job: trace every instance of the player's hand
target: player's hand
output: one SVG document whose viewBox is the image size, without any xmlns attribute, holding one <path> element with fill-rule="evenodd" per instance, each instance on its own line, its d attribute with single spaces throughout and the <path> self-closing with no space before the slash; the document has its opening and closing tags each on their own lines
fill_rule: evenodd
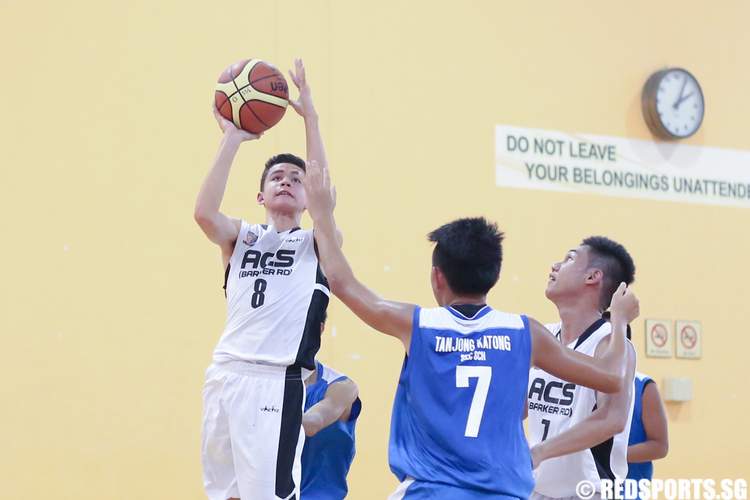
<svg viewBox="0 0 750 500">
<path fill-rule="evenodd" d="M 616 320 L 623 320 L 627 323 L 632 323 L 639 315 L 639 303 L 638 299 L 630 288 L 623 281 L 613 295 L 610 307 L 612 322 Z"/>
<path fill-rule="evenodd" d="M 262 133 L 258 134 L 254 134 L 238 128 L 233 122 L 224 118 L 214 106 L 213 109 L 214 116 L 222 131 L 226 137 L 232 137 L 237 139 L 241 142 L 259 139 L 262 135 Z"/>
<path fill-rule="evenodd" d="M 294 71 L 290 70 L 289 74 L 294 84 L 297 88 L 299 92 L 299 98 L 295 101 L 289 98 L 289 103 L 299 115 L 305 118 L 312 118 L 317 116 L 313 103 L 311 90 L 306 80 L 305 69 L 302 59 L 295 59 L 295 67 Z"/>
<path fill-rule="evenodd" d="M 335 206 L 335 189 L 332 188 L 328 171 L 326 167 L 313 160 L 307 163 L 303 184 L 305 190 L 307 201 L 307 209 L 313 221 L 318 220 L 331 214 Z"/>
</svg>

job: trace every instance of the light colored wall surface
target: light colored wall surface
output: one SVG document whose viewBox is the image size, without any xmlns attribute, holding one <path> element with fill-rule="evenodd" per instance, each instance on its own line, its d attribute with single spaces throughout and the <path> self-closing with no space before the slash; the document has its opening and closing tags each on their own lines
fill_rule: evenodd
<svg viewBox="0 0 750 500">
<path fill-rule="evenodd" d="M 744 376 L 749 342 L 745 334 L 750 220 L 748 210 L 495 188 L 494 179 L 494 127 L 496 123 L 625 137 L 650 138 L 639 109 L 640 88 L 650 72 L 665 66 L 685 66 L 699 78 L 706 96 L 707 114 L 701 131 L 686 143 L 750 150 L 744 119 L 750 115 L 750 73 L 741 49 L 750 46 L 750 6 L 742 1 L 593 3 L 296 1 L 284 2 L 24 2 L 0 0 L 0 35 L 5 71 L 1 81 L 0 172 L 3 244 L 0 328 L 0 444 L 0 497 L 69 499 L 202 498 L 199 443 L 202 379 L 225 318 L 220 255 L 191 220 L 194 198 L 220 139 L 209 110 L 214 80 L 227 64 L 248 56 L 261 57 L 287 69 L 296 55 L 306 60 L 339 194 L 338 221 L 346 236 L 345 250 L 360 278 L 387 297 L 430 305 L 428 231 L 455 217 L 482 214 L 497 221 L 507 234 L 503 274 L 490 299 L 495 306 L 552 321 L 556 311 L 542 296 L 549 264 L 589 234 L 604 233 L 625 243 L 636 260 L 643 316 L 703 321 L 704 357 L 699 361 L 645 359 L 642 321 L 636 329 L 640 370 L 655 377 L 684 376 L 694 380 L 694 401 L 669 407 L 671 455 L 656 465 L 657 477 L 738 477 L 750 471 L 742 416 L 749 412 Z M 402 357 L 398 343 L 364 328 L 341 304 L 334 301 L 320 358 L 359 382 L 364 408 L 358 430 L 358 454 L 350 476 L 351 499 L 383 498 L 396 486 L 385 462 L 390 408 Z M 224 203 L 225 212 L 255 221 L 264 215 L 253 202 L 261 164 L 281 149 L 303 153 L 303 125 L 292 112 L 260 141 L 242 146 Z"/>
</svg>

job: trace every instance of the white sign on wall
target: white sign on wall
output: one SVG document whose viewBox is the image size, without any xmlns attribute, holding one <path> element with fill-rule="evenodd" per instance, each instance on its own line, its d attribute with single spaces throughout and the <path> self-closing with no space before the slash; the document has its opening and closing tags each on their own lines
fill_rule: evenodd
<svg viewBox="0 0 750 500">
<path fill-rule="evenodd" d="M 677 347 L 676 352 L 676 356 L 680 358 L 697 359 L 701 358 L 702 352 L 701 344 L 702 330 L 700 322 L 694 321 L 676 321 L 675 326 L 675 334 Z"/>
<path fill-rule="evenodd" d="M 654 319 L 647 319 L 645 323 L 646 325 L 646 355 L 649 357 L 657 357 L 672 358 L 674 350 L 672 330 L 672 326 L 671 321 Z"/>
<path fill-rule="evenodd" d="M 503 187 L 583 193 L 694 203 L 750 207 L 750 151 L 694 146 L 680 143 L 662 142 L 584 134 L 570 134 L 559 131 L 496 125 L 496 184 Z"/>
</svg>

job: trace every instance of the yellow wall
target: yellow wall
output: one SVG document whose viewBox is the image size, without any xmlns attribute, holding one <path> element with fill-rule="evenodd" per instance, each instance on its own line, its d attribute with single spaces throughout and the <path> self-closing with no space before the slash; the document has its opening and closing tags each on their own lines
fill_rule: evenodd
<svg viewBox="0 0 750 500">
<path fill-rule="evenodd" d="M 750 74 L 742 49 L 750 46 L 750 4 L 743 2 L 533 2 L 335 1 L 239 2 L 130 1 L 0 2 L 0 36 L 4 65 L 1 87 L 0 170 L 3 245 L 0 329 L 0 497 L 14 500 L 39 497 L 69 499 L 202 498 L 199 456 L 200 396 L 203 375 L 224 320 L 220 256 L 192 221 L 192 203 L 220 138 L 209 108 L 214 80 L 229 62 L 256 55 L 287 69 L 296 55 L 307 63 L 339 193 L 338 219 L 347 239 L 345 248 L 361 279 L 388 297 L 430 305 L 428 231 L 457 216 L 483 214 L 498 221 L 508 235 L 503 275 L 491 298 L 496 306 L 554 320 L 554 308 L 542 297 L 548 265 L 584 236 L 602 232 L 624 242 L 636 258 L 643 317 L 701 319 L 704 327 L 704 358 L 699 361 L 639 359 L 639 368 L 655 377 L 686 376 L 694 381 L 694 401 L 670 408 L 671 455 L 656 466 L 658 477 L 738 477 L 750 470 L 744 416 L 750 412 L 743 380 L 750 343 L 745 335 L 750 217 L 748 210 L 495 188 L 494 179 L 494 127 L 497 123 L 605 135 L 650 138 L 638 110 L 641 85 L 651 72 L 666 65 L 685 66 L 700 79 L 708 111 L 701 131 L 689 144 L 750 149 L 746 123 Z M 387 424 L 402 354 L 396 341 L 374 334 L 335 301 L 321 357 L 359 382 L 365 407 L 358 429 L 358 454 L 350 476 L 352 499 L 384 498 L 396 485 L 386 466 Z M 223 206 L 228 213 L 255 220 L 263 216 L 253 202 L 261 162 L 278 150 L 303 151 L 301 120 L 291 114 L 259 142 L 243 146 Z"/>
</svg>

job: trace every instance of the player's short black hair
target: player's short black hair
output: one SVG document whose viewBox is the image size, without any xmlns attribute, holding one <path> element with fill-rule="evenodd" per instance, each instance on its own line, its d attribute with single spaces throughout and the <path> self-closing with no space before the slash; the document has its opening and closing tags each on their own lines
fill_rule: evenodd
<svg viewBox="0 0 750 500">
<path fill-rule="evenodd" d="M 429 233 L 428 240 L 436 243 L 432 257 L 432 264 L 442 271 L 453 293 L 465 295 L 484 295 L 498 282 L 502 260 L 502 243 L 504 236 L 495 223 L 491 223 L 482 217 L 459 219 L 444 225 Z"/>
<path fill-rule="evenodd" d="M 622 281 L 629 285 L 635 280 L 635 267 L 633 259 L 623 245 L 603 236 L 592 236 L 583 240 L 581 244 L 589 248 L 589 267 L 594 267 L 602 270 L 604 276 L 600 299 L 600 308 L 605 311 L 610 305 L 612 296 Z"/>
<path fill-rule="evenodd" d="M 265 181 L 269 170 L 275 165 L 283 163 L 289 163 L 294 165 L 306 172 L 306 165 L 303 159 L 291 153 L 281 153 L 270 158 L 265 164 L 260 181 L 260 191 L 263 191 Z"/>
</svg>

